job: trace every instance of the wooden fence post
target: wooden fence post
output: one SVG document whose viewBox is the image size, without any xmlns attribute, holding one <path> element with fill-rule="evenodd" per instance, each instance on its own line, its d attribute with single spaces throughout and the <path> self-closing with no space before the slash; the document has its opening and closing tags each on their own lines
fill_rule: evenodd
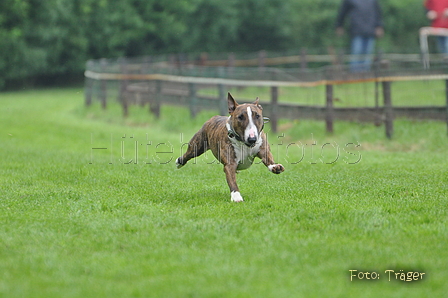
<svg viewBox="0 0 448 298">
<path fill-rule="evenodd" d="M 175 67 L 176 69 L 177 64 L 176 66 L 177 61 L 175 60 L 177 60 L 175 55 L 174 54 L 170 54 L 172 55 L 169 55 L 169 69 L 170 67 L 172 71 Z"/>
<path fill-rule="evenodd" d="M 121 80 L 120 83 L 119 101 L 121 102 L 123 110 L 123 117 L 127 117 L 129 112 L 128 110 L 129 108 L 128 96 L 127 91 L 128 81 L 126 80 Z M 128 72 L 127 62 L 125 58 L 120 58 L 120 70 L 121 74 L 126 75 Z"/>
<path fill-rule="evenodd" d="M 330 84 L 326 84 L 326 131 L 329 133 L 333 133 L 334 129 L 333 128 L 334 114 L 333 95 L 333 85 Z"/>
<path fill-rule="evenodd" d="M 307 53 L 306 48 L 302 48 L 301 50 L 300 57 L 300 66 L 301 70 L 306 70 L 308 68 L 307 63 Z"/>
<path fill-rule="evenodd" d="M 208 53 L 206 52 L 202 52 L 199 57 L 198 61 L 198 65 L 201 66 L 206 66 L 208 61 Z"/>
<path fill-rule="evenodd" d="M 86 106 L 90 106 L 92 103 L 93 84 L 94 80 L 90 78 L 85 77 L 85 104 Z M 93 70 L 94 61 L 90 60 L 86 63 L 86 70 Z"/>
<path fill-rule="evenodd" d="M 334 65 L 339 65 L 338 56 L 334 47 L 333 46 L 329 46 L 328 48 L 327 46 L 327 51 L 329 55 L 331 58 L 331 64 Z"/>
<path fill-rule="evenodd" d="M 344 64 L 344 61 L 345 53 L 343 48 L 339 49 L 336 50 L 337 55 L 338 65 L 339 66 L 342 68 Z"/>
<path fill-rule="evenodd" d="M 271 89 L 271 113 L 270 118 L 271 128 L 274 133 L 278 132 L 277 131 L 278 117 L 277 118 L 278 110 L 278 86 L 272 86 Z"/>
<path fill-rule="evenodd" d="M 258 59 L 258 66 L 259 68 L 263 68 L 265 67 L 265 63 L 266 57 L 267 55 L 265 50 L 261 50 L 260 52 L 259 50 Z"/>
<path fill-rule="evenodd" d="M 308 62 L 306 58 L 307 53 L 306 52 L 306 48 L 302 48 L 302 50 L 300 50 L 300 69 L 305 70 L 308 68 Z"/>
<path fill-rule="evenodd" d="M 228 115 L 228 107 L 226 94 L 224 85 L 220 84 L 218 86 L 219 95 L 218 99 L 219 113 L 223 116 Z"/>
<path fill-rule="evenodd" d="M 383 93 L 384 105 L 385 123 L 386 137 L 391 140 L 393 133 L 393 109 L 391 97 L 391 82 L 389 81 L 383 81 L 382 84 Z"/>
<path fill-rule="evenodd" d="M 107 81 L 103 79 L 102 78 L 100 85 L 100 99 L 103 110 L 107 108 Z M 104 73 L 107 69 L 107 59 L 104 58 L 100 60 L 101 72 Z"/>
<path fill-rule="evenodd" d="M 190 113 L 192 118 L 195 118 L 198 111 L 197 102 L 197 91 L 196 84 L 194 83 L 190 83 L 188 84 L 189 88 L 189 97 Z"/>
<path fill-rule="evenodd" d="M 387 70 L 389 67 L 389 61 L 383 61 L 381 54 L 381 52 L 377 52 L 376 60 L 374 64 L 374 69 L 375 77 L 377 80 L 375 82 L 375 89 L 374 93 L 375 99 L 375 113 L 376 113 L 374 121 L 374 125 L 376 126 L 380 126 L 382 122 L 382 114 L 380 109 L 379 98 L 380 91 L 379 89 L 380 83 L 378 79 L 381 75 L 382 77 L 383 70 Z"/>
<path fill-rule="evenodd" d="M 381 119 L 379 103 L 379 82 L 377 79 L 374 84 L 375 89 L 374 90 L 375 111 L 376 115 L 375 114 L 374 125 L 376 126 L 380 126 L 381 124 Z"/>
<path fill-rule="evenodd" d="M 153 83 L 155 83 L 155 89 L 154 98 L 152 101 L 150 98 L 149 103 L 149 111 L 155 115 L 157 117 L 155 118 L 160 118 L 160 108 L 162 100 L 162 81 L 158 80 L 157 80 Z"/>
<path fill-rule="evenodd" d="M 227 66 L 231 68 L 235 67 L 235 55 L 233 52 L 229 54 L 228 57 L 228 63 L 227 61 L 228 65 Z"/>
<path fill-rule="evenodd" d="M 228 77 L 231 77 L 233 75 L 235 66 L 235 55 L 233 52 L 229 54 L 228 58 L 227 73 Z"/>
</svg>

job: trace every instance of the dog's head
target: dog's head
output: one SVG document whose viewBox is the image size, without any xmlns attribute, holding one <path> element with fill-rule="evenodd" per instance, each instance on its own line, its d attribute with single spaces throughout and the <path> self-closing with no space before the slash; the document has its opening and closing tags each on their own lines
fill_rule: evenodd
<svg viewBox="0 0 448 298">
<path fill-rule="evenodd" d="M 264 124 L 261 105 L 259 105 L 259 97 L 253 103 L 247 104 L 238 104 L 234 99 L 230 93 L 228 93 L 228 106 L 230 115 L 228 123 L 228 127 L 229 135 L 234 137 L 238 140 L 245 143 L 248 147 L 253 147 L 256 143 L 261 141 L 261 134 Z"/>
</svg>

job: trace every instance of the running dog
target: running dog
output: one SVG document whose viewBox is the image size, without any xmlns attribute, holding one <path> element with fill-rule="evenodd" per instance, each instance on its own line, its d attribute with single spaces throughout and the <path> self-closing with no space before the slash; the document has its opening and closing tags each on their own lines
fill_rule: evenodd
<svg viewBox="0 0 448 298">
<path fill-rule="evenodd" d="M 272 173 L 279 174 L 285 170 L 283 166 L 275 163 L 265 133 L 263 132 L 264 124 L 264 120 L 262 114 L 262 109 L 258 97 L 253 103 L 245 104 L 238 104 L 234 99 L 230 93 L 228 93 L 228 107 L 230 116 L 215 116 L 208 120 L 203 126 L 192 138 L 189 143 L 188 148 L 184 155 L 176 159 L 177 168 L 181 168 L 191 159 L 201 155 L 206 151 L 210 149 L 217 160 L 224 165 L 224 170 L 226 178 L 231 194 L 231 201 L 236 202 L 242 202 L 243 200 L 236 182 L 236 171 L 248 169 L 253 163 L 255 157 L 260 158 L 264 164 Z"/>
</svg>

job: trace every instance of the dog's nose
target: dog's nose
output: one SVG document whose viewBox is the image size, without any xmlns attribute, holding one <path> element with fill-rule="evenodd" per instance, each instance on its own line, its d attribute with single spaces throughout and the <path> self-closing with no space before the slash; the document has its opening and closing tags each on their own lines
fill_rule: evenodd
<svg viewBox="0 0 448 298">
<path fill-rule="evenodd" d="M 247 142 L 251 145 L 253 145 L 257 140 L 258 139 L 254 136 L 255 137 L 249 137 L 247 140 Z"/>
</svg>

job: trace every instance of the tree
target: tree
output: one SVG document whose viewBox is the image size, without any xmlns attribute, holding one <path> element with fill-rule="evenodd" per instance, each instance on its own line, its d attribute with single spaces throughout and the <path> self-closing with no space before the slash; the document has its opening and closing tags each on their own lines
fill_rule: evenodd
<svg viewBox="0 0 448 298">
<path fill-rule="evenodd" d="M 310 51 L 319 48 L 321 53 L 329 46 L 340 48 L 348 46 L 348 40 L 337 38 L 334 33 L 335 20 L 341 0 L 141 0 L 1 0 L 0 5 L 0 90 L 7 81 L 31 82 L 37 78 L 53 78 L 75 73 L 81 76 L 86 60 L 94 58 L 111 58 L 184 52 L 233 52 L 267 50 L 272 51 L 298 50 L 305 47 Z M 418 28 L 428 25 L 421 1 L 405 0 L 380 0 L 384 15 L 386 37 L 377 43 L 383 51 L 418 52 Z"/>
</svg>

